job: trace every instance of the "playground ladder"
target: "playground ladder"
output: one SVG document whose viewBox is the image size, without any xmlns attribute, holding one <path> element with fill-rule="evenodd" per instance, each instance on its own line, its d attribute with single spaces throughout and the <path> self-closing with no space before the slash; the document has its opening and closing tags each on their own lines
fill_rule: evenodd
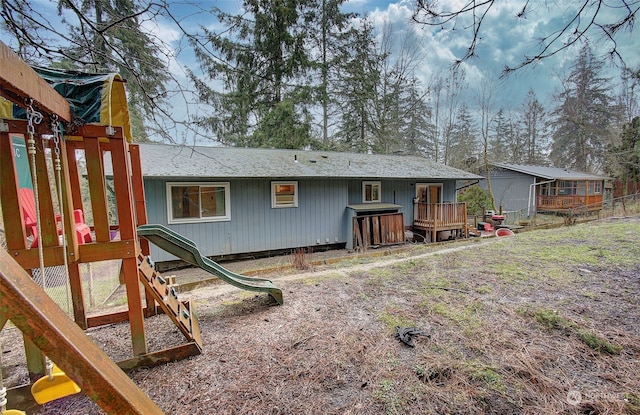
<svg viewBox="0 0 640 415">
<path fill-rule="evenodd" d="M 167 314 L 181 331 L 187 340 L 194 342 L 200 351 L 202 350 L 202 340 L 194 306 L 190 299 L 181 301 L 178 297 L 177 285 L 174 280 L 175 276 L 164 277 L 158 272 L 155 269 L 151 258 L 140 253 L 138 256 L 138 272 L 140 280 L 143 284 L 150 292 L 165 314 Z"/>
</svg>

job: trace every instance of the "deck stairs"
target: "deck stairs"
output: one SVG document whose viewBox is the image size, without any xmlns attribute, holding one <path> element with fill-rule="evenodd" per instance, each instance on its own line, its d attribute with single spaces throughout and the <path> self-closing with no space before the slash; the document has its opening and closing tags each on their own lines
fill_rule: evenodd
<svg viewBox="0 0 640 415">
<path fill-rule="evenodd" d="M 180 330 L 188 341 L 193 341 L 201 352 L 202 348 L 202 340 L 195 310 L 195 306 L 190 299 L 184 300 L 179 298 L 177 286 L 175 283 L 175 276 L 163 277 L 160 273 L 155 270 L 153 262 L 150 257 L 140 253 L 138 256 L 138 269 L 139 279 L 149 291 L 164 313 L 170 317 L 174 323 Z"/>
<path fill-rule="evenodd" d="M 466 224 L 466 227 L 468 234 L 477 237 L 479 237 L 483 234 L 476 228 L 469 224 Z"/>
</svg>

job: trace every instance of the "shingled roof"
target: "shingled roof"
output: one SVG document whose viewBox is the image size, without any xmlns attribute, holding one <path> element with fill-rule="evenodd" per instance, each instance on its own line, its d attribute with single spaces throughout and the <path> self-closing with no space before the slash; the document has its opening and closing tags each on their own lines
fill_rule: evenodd
<svg viewBox="0 0 640 415">
<path fill-rule="evenodd" d="M 183 178 L 208 177 L 225 178 L 351 178 L 410 179 L 457 179 L 461 180 L 482 179 L 482 177 L 416 156 L 387 155 L 294 150 L 202 146 L 185 146 L 158 144 L 140 144 L 140 150 L 143 173 L 144 177 Z"/>
<path fill-rule="evenodd" d="M 492 165 L 499 168 L 515 171 L 533 176 L 551 180 L 551 179 L 562 180 L 603 180 L 608 178 L 606 177 L 588 173 L 567 169 L 552 167 L 529 165 L 521 165 L 505 163 L 493 163 Z"/>
</svg>

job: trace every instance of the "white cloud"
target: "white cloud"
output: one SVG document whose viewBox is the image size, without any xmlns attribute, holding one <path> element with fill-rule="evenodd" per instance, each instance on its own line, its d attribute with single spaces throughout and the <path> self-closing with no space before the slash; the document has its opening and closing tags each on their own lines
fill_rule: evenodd
<svg viewBox="0 0 640 415">
<path fill-rule="evenodd" d="M 553 93 L 560 87 L 560 78 L 566 75 L 566 68 L 575 60 L 581 45 L 566 50 L 552 57 L 519 70 L 503 80 L 499 80 L 505 65 L 516 66 L 526 58 L 539 52 L 541 37 L 549 35 L 563 27 L 576 13 L 574 2 L 556 3 L 528 2 L 527 13 L 522 17 L 516 17 L 526 2 L 522 1 L 498 1 L 486 15 L 476 52 L 477 56 L 467 61 L 463 66 L 467 73 L 467 80 L 472 86 L 481 79 L 488 79 L 500 86 L 499 102 L 504 106 L 522 102 L 530 88 L 534 90 L 539 100 L 550 106 Z M 473 34 L 471 30 L 460 30 L 472 23 L 470 16 L 459 19 L 455 25 L 451 22 L 440 28 L 423 26 L 423 49 L 427 55 L 420 79 L 428 79 L 431 75 L 444 72 L 456 60 L 463 56 L 470 44 Z M 376 7 L 371 14 L 376 22 L 388 21 L 399 26 L 407 24 L 407 13 L 412 11 L 413 2 L 400 1 L 396 3 L 390 3 L 385 7 Z M 635 33 L 618 35 L 618 49 L 627 63 L 636 68 L 640 65 L 636 28 Z M 452 0 L 440 3 L 450 11 L 469 3 L 465 0 Z M 607 51 L 602 44 L 593 44 L 595 54 Z M 599 17 L 604 19 L 614 13 L 614 9 L 605 9 Z M 607 69 L 615 76 L 619 75 L 619 70 L 614 67 Z M 419 26 L 414 26 L 417 33 Z"/>
</svg>

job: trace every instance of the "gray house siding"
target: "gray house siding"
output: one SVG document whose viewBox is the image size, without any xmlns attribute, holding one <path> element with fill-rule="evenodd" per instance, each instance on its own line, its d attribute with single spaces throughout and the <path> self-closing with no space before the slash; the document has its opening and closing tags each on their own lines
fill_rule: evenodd
<svg viewBox="0 0 640 415">
<path fill-rule="evenodd" d="M 381 202 L 400 205 L 403 207 L 398 211 L 403 213 L 405 226 L 413 226 L 413 200 L 416 196 L 415 183 L 431 183 L 443 185 L 442 196 L 442 202 L 456 202 L 456 180 L 442 180 L 438 181 L 418 180 L 413 179 L 409 180 L 400 179 L 394 180 L 360 179 L 357 180 L 349 180 L 348 185 L 349 189 L 348 204 L 356 204 L 363 203 L 362 196 L 362 181 L 377 181 L 381 182 Z"/>
<path fill-rule="evenodd" d="M 363 182 L 381 182 L 381 202 L 395 204 L 403 206 L 399 211 L 404 214 L 404 220 L 405 226 L 412 225 L 412 216 L 408 218 L 407 215 L 412 214 L 413 208 L 414 187 L 411 187 L 411 183 L 415 183 L 415 181 L 403 180 L 390 180 L 368 179 L 353 179 L 348 181 L 348 204 L 360 204 L 364 202 L 363 197 L 362 186 Z"/>
<path fill-rule="evenodd" d="M 298 179 L 298 208 L 271 208 L 271 182 L 285 179 L 242 179 L 200 178 L 191 182 L 229 182 L 231 221 L 173 224 L 168 224 L 166 184 L 170 182 L 180 182 L 184 179 L 169 179 L 145 178 L 145 187 L 148 223 L 165 225 L 194 241 L 203 255 L 217 257 L 257 252 L 337 244 L 344 244 L 349 248 L 352 241 L 352 218 L 356 213 L 346 207 L 350 204 L 362 204 L 362 181 L 381 181 L 381 202 L 403 206 L 398 210 L 403 214 L 405 227 L 411 226 L 413 221 L 413 202 L 416 180 L 400 179 L 386 180 L 366 179 Z M 455 201 L 455 179 L 436 182 L 443 183 L 443 201 Z M 152 257 L 158 262 L 175 260 L 176 258 L 152 245 Z"/>
<path fill-rule="evenodd" d="M 230 203 L 231 221 L 173 224 L 168 224 L 166 186 L 166 182 L 177 182 L 183 180 L 145 179 L 145 194 L 147 201 L 147 219 L 149 223 L 163 224 L 194 241 L 203 255 L 220 257 L 227 255 L 311 246 L 345 243 L 347 239 L 347 215 L 346 211 L 347 199 L 345 180 L 316 180 L 312 179 L 298 180 L 298 208 L 271 208 L 271 179 L 240 179 L 228 180 L 210 178 L 196 181 L 230 182 Z M 177 259 L 152 245 L 152 256 L 157 262 Z"/>
<path fill-rule="evenodd" d="M 449 167 L 421 157 L 391 155 L 267 149 L 248 149 L 229 147 L 192 147 L 155 144 L 139 144 L 146 196 L 147 222 L 165 225 L 194 242 L 205 256 L 220 257 L 296 248 L 340 244 L 348 245 L 353 242 L 352 217 L 363 212 L 362 207 L 346 206 L 363 204 L 362 181 L 378 181 L 381 185 L 380 210 L 396 209 L 403 214 L 405 228 L 413 225 L 413 200 L 416 194 L 416 183 L 442 183 L 441 202 L 456 202 L 456 180 L 479 180 L 480 176 Z M 167 201 L 167 186 L 169 182 L 177 183 L 206 182 L 224 183 L 225 200 L 229 202 L 225 220 L 207 222 L 184 218 L 169 223 Z M 297 181 L 297 207 L 272 208 L 272 181 Z M 162 262 L 177 259 L 152 246 L 154 260 Z M 215 210 L 222 213 L 221 198 L 208 198 L 208 203 L 216 203 Z M 183 206 L 175 204 L 178 216 L 183 215 Z M 191 204 L 185 204 L 184 213 L 188 215 Z M 109 171 L 110 164 L 105 156 L 105 171 Z M 280 202 L 286 200 L 287 194 L 280 194 Z M 182 202 L 192 202 L 188 197 Z"/>
<path fill-rule="evenodd" d="M 493 169 L 491 172 L 491 182 L 496 208 L 502 207 L 502 211 L 520 211 L 526 214 L 528 210 L 530 187 L 534 182 L 535 178 L 529 175 L 514 171 L 502 169 Z M 487 180 L 481 182 L 481 185 L 486 191 L 487 187 Z"/>
</svg>

